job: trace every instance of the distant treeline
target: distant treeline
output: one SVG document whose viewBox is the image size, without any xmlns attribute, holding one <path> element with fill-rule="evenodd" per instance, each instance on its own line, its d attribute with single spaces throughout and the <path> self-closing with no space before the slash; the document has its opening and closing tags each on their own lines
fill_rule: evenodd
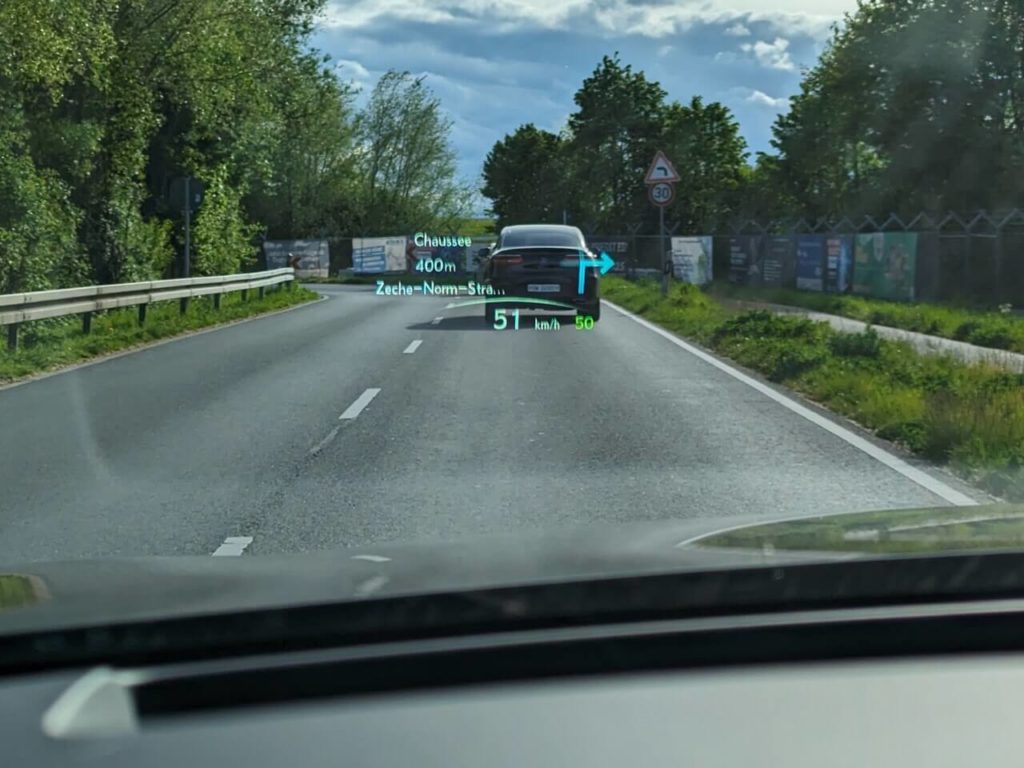
<svg viewBox="0 0 1024 768">
<path fill-rule="evenodd" d="M 591 224 L 599 231 L 625 231 L 626 225 L 642 221 L 651 232 L 657 215 L 647 200 L 642 177 L 657 148 L 664 148 L 683 178 L 665 218 L 682 223 L 682 231 L 697 232 L 732 216 L 759 218 L 907 214 L 925 211 L 994 209 L 1024 205 L 1024 5 L 1018 0 L 865 0 L 837 26 L 817 65 L 805 73 L 799 94 L 773 125 L 773 151 L 751 159 L 732 116 L 724 106 L 695 98 L 688 104 L 668 103 L 662 87 L 607 56 L 575 94 L 576 110 L 558 135 L 525 124 L 494 146 L 485 165 L 485 189 L 500 224 L 529 220 L 561 221 L 564 213 L 573 224 Z"/>
</svg>

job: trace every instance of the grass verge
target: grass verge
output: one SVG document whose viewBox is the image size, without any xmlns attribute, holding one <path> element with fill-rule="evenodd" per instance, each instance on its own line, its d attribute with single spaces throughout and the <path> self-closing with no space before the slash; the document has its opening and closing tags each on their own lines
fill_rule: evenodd
<svg viewBox="0 0 1024 768">
<path fill-rule="evenodd" d="M 798 307 L 846 317 L 877 325 L 883 325 L 967 342 L 979 346 L 1024 353 L 1024 318 L 1003 312 L 932 304 L 896 302 L 859 296 L 830 294 L 782 288 L 767 288 L 737 285 L 722 281 L 713 284 L 709 292 L 717 298 L 761 301 Z"/>
<path fill-rule="evenodd" d="M 261 301 L 252 292 L 248 301 L 243 301 L 239 292 L 224 294 L 219 312 L 214 309 L 212 297 L 199 297 L 191 300 L 186 313 L 181 315 L 178 301 L 159 302 L 149 305 L 145 324 L 139 327 L 137 309 L 133 307 L 97 313 L 93 318 L 91 334 L 83 334 L 79 316 L 39 321 L 22 325 L 19 334 L 19 349 L 13 353 L 4 348 L 0 349 L 0 383 L 8 383 L 28 376 L 203 328 L 285 308 L 315 299 L 319 294 L 296 285 L 292 290 L 270 290 Z"/>
<path fill-rule="evenodd" d="M 694 286 L 674 282 L 667 297 L 662 297 L 657 281 L 632 282 L 608 276 L 601 281 L 603 297 L 695 341 L 858 422 L 875 433 L 937 463 L 946 464 L 979 487 L 1013 501 L 1024 501 L 1024 377 L 987 364 L 967 364 L 948 356 L 921 355 L 906 343 L 886 340 L 870 329 L 860 334 L 841 334 L 824 323 L 797 316 L 782 316 L 766 311 L 739 311 L 726 308 L 711 295 Z"/>
</svg>

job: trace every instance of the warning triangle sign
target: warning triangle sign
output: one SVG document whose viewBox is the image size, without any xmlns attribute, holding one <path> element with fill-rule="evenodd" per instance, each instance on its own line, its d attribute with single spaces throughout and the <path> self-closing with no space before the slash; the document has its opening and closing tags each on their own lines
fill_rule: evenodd
<svg viewBox="0 0 1024 768">
<path fill-rule="evenodd" d="M 676 182 L 681 179 L 663 151 L 659 150 L 656 154 L 653 162 L 645 178 L 645 183 L 652 184 L 662 182 Z"/>
</svg>

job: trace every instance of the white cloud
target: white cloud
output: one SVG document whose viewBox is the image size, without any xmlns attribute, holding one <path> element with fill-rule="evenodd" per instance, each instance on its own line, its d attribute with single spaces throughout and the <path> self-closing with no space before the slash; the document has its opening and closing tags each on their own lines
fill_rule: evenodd
<svg viewBox="0 0 1024 768">
<path fill-rule="evenodd" d="M 357 61 L 346 59 L 335 59 L 336 67 L 341 78 L 354 80 L 358 82 L 363 82 L 370 78 L 370 72 L 363 65 Z"/>
<path fill-rule="evenodd" d="M 389 23 L 412 21 L 470 28 L 483 25 L 489 35 L 540 28 L 578 31 L 589 23 L 602 32 L 618 35 L 637 34 L 656 39 L 683 32 L 700 23 L 733 24 L 726 33 L 737 37 L 751 33 L 743 22 L 764 22 L 791 35 L 801 33 L 824 38 L 830 24 L 841 19 L 844 13 L 856 10 L 858 0 L 775 0 L 771 11 L 765 11 L 763 0 L 683 0 L 670 4 L 657 0 L 490 0 L 445 0 L 443 4 L 420 0 L 330 0 L 321 17 L 322 26 L 335 29 L 359 29 L 379 20 Z"/>
<path fill-rule="evenodd" d="M 673 46 L 669 45 L 664 45 L 658 48 L 658 56 L 665 56 L 673 50 Z"/>
<path fill-rule="evenodd" d="M 789 98 L 782 97 L 778 98 L 773 98 L 761 91 L 755 89 L 746 97 L 745 101 L 759 106 L 763 106 L 779 110 L 788 108 L 789 104 Z"/>
<path fill-rule="evenodd" d="M 761 65 L 767 68 L 789 71 L 795 71 L 796 67 L 787 50 L 789 43 L 787 39 L 777 36 L 772 43 L 761 41 L 751 44 L 746 42 L 739 47 L 742 51 L 752 53 Z"/>
<path fill-rule="evenodd" d="M 735 52 L 729 51 L 720 51 L 715 54 L 714 60 L 720 62 L 735 62 L 739 57 Z"/>
</svg>

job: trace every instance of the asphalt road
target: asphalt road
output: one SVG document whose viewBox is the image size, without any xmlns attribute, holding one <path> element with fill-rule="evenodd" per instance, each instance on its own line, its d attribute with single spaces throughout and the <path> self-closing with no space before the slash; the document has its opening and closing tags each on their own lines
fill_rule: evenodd
<svg viewBox="0 0 1024 768">
<path fill-rule="evenodd" d="M 377 296 L 371 286 L 321 286 L 327 300 L 275 315 L 204 333 L 0 391 L 0 562 L 136 555 L 297 552 L 387 541 L 422 541 L 588 524 L 710 517 L 723 521 L 750 515 L 770 517 L 946 504 L 959 493 L 986 498 L 935 469 L 915 479 L 891 466 L 892 449 L 873 439 L 868 452 L 837 433 L 863 435 L 842 419 L 832 431 L 761 391 L 607 305 L 595 330 L 576 330 L 570 316 L 559 330 L 533 331 L 533 316 L 523 313 L 520 331 L 487 329 L 479 306 L 445 309 L 451 298 Z"/>
</svg>

